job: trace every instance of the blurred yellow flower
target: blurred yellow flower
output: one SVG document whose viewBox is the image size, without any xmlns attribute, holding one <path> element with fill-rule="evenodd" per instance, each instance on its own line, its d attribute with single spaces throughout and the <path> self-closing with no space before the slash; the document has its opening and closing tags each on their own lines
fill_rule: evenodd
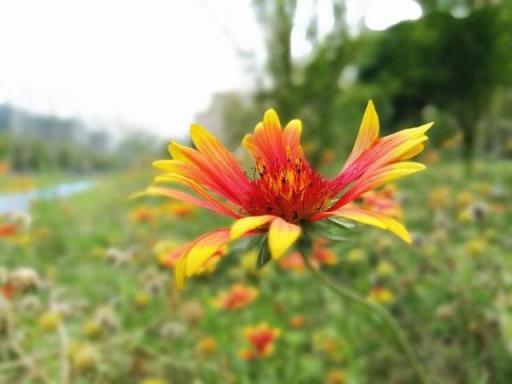
<svg viewBox="0 0 512 384">
<path fill-rule="evenodd" d="M 366 258 L 366 253 L 363 249 L 359 248 L 355 248 L 350 250 L 347 254 L 347 262 L 351 264 L 356 264 L 361 262 L 365 260 Z"/>
<path fill-rule="evenodd" d="M 50 229 L 46 227 L 39 227 L 35 229 L 33 233 L 33 237 L 38 240 L 45 240 L 49 238 L 52 235 Z"/>
<path fill-rule="evenodd" d="M 474 257 L 479 256 L 484 253 L 488 245 L 485 239 L 483 238 L 474 238 L 465 243 L 465 248 L 466 250 L 469 255 Z"/>
<path fill-rule="evenodd" d="M 390 262 L 386 260 L 380 260 L 377 266 L 377 274 L 381 277 L 387 277 L 392 275 L 395 273 L 395 269 L 394 265 Z"/>
<path fill-rule="evenodd" d="M 103 329 L 101 325 L 97 321 L 93 320 L 87 320 L 82 326 L 82 331 L 85 336 L 92 338 L 97 338 L 101 336 L 103 332 Z"/>
<path fill-rule="evenodd" d="M 340 369 L 335 369 L 328 374 L 324 382 L 324 384 L 345 384 L 346 382 L 346 375 L 344 371 Z"/>
<path fill-rule="evenodd" d="M 46 331 L 53 331 L 57 329 L 61 323 L 62 322 L 62 318 L 60 314 L 56 312 L 51 311 L 43 313 L 39 318 L 38 321 L 38 325 L 41 330 Z"/>
<path fill-rule="evenodd" d="M 141 291 L 136 292 L 134 298 L 134 304 L 137 309 L 143 309 L 147 306 L 151 299 L 151 295 L 148 292 L 144 290 L 139 290 Z"/>
<path fill-rule="evenodd" d="M 216 353 L 218 349 L 218 344 L 214 337 L 208 336 L 207 336 L 200 338 L 196 345 L 196 348 L 197 352 L 201 355 L 212 355 Z"/>
<path fill-rule="evenodd" d="M 461 223 L 467 223 L 471 222 L 473 218 L 472 217 L 471 212 L 467 209 L 463 209 L 458 213 L 457 220 Z"/>
<path fill-rule="evenodd" d="M 436 209 L 445 208 L 449 205 L 450 201 L 451 192 L 450 188 L 445 186 L 441 186 L 435 188 L 430 191 L 429 200 L 429 206 Z"/>
<path fill-rule="evenodd" d="M 377 302 L 383 304 L 390 304 L 394 302 L 395 300 L 395 295 L 388 289 L 384 287 L 378 286 L 373 288 L 368 296 L 369 300 Z"/>
<path fill-rule="evenodd" d="M 140 384 L 167 384 L 169 383 L 165 380 L 161 378 L 156 378 L 156 377 L 154 378 L 147 378 L 141 381 Z"/>
<path fill-rule="evenodd" d="M 467 208 L 474 200 L 474 198 L 471 192 L 467 191 L 462 191 L 456 194 L 456 203 L 459 208 Z"/>
<path fill-rule="evenodd" d="M 173 252 L 179 249 L 183 244 L 175 240 L 166 240 L 157 242 L 153 248 L 153 251 L 160 265 L 166 267 L 174 267 L 179 259 L 179 253 Z"/>
<path fill-rule="evenodd" d="M 97 350 L 91 345 L 86 343 L 82 343 L 77 345 L 71 353 L 71 359 L 73 370 L 78 373 L 83 373 L 91 370 L 95 368 L 99 360 L 99 355 Z"/>
</svg>

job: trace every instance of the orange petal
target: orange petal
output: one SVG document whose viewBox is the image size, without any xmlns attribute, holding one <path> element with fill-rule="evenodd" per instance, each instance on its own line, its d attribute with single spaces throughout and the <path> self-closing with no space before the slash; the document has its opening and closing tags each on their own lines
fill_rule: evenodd
<svg viewBox="0 0 512 384">
<path fill-rule="evenodd" d="M 355 143 L 351 153 L 348 158 L 343 168 L 344 170 L 365 151 L 372 146 L 374 142 L 378 139 L 380 128 L 379 119 L 372 100 L 369 100 L 365 111 L 363 117 Z"/>
<path fill-rule="evenodd" d="M 291 120 L 283 130 L 276 112 L 272 108 L 264 113 L 263 122 L 258 123 L 255 128 L 254 133 L 246 135 L 243 140 L 243 145 L 253 157 L 258 164 L 262 164 L 269 169 L 273 168 L 278 169 L 282 168 L 289 160 L 293 162 L 297 156 L 302 156 L 302 150 L 300 146 L 300 137 L 302 128 L 300 120 Z"/>
<path fill-rule="evenodd" d="M 200 196 L 206 200 L 220 212 L 228 216 L 237 218 L 241 216 L 236 213 L 224 204 L 215 198 L 210 194 L 196 182 L 193 180 L 184 176 L 177 174 L 163 174 L 165 175 L 155 177 L 155 182 L 159 183 L 166 182 L 173 182 L 182 184 L 191 188 Z"/>
<path fill-rule="evenodd" d="M 236 218 L 240 216 L 227 208 L 220 208 L 217 204 L 213 204 L 210 202 L 199 199 L 182 191 L 169 188 L 161 187 L 149 187 L 146 191 L 140 192 L 132 196 L 134 198 L 145 196 L 164 196 L 168 197 L 189 203 L 193 204 L 200 207 L 210 210 L 214 212 Z"/>
<path fill-rule="evenodd" d="M 329 208 L 329 210 L 334 210 L 357 198 L 362 194 L 372 189 L 376 189 L 384 184 L 401 177 L 407 176 L 422 170 L 426 168 L 423 164 L 415 162 L 397 162 L 375 169 L 370 169 L 352 184 L 351 188 L 344 193 L 338 200 L 338 201 Z"/>
<path fill-rule="evenodd" d="M 239 205 L 243 202 L 243 197 L 252 189 L 250 181 L 246 176 L 236 161 L 226 148 L 212 135 L 203 128 L 194 124 L 191 128 L 191 133 L 192 139 L 197 146 L 198 150 L 186 147 L 174 142 L 169 145 L 169 151 L 173 158 L 174 162 L 157 162 L 153 165 L 160 167 L 174 168 L 172 171 L 195 180 L 209 189 Z"/>
<path fill-rule="evenodd" d="M 429 138 L 423 134 L 432 126 L 432 122 L 419 127 L 402 130 L 396 133 L 377 140 L 372 146 L 365 151 L 335 178 L 332 183 L 333 192 L 337 193 L 342 190 L 348 185 L 358 179 L 370 169 L 376 169 L 395 162 L 409 158 L 418 153 L 419 145 Z"/>
<path fill-rule="evenodd" d="M 236 185 L 246 187 L 248 188 L 248 180 L 238 163 L 228 150 L 223 146 L 221 142 L 205 129 L 197 124 L 193 124 L 190 129 L 192 141 L 200 152 L 207 158 L 211 160 L 213 164 L 217 167 L 218 171 L 221 172 Z"/>
</svg>

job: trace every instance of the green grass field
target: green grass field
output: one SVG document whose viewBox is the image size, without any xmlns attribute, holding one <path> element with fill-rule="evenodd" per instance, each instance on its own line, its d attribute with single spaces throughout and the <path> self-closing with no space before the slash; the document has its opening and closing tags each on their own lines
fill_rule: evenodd
<svg viewBox="0 0 512 384">
<path fill-rule="evenodd" d="M 133 172 L 101 176 L 96 187 L 63 200 L 34 203 L 31 227 L 9 238 L 0 238 L 0 279 L 5 280 L 19 268 L 31 268 L 39 275 L 11 297 L 0 299 L 0 383 L 321 383 L 415 383 L 414 376 L 399 348 L 377 318 L 344 302 L 316 282 L 304 268 L 269 263 L 258 272 L 253 254 L 235 247 L 218 264 L 215 271 L 188 281 L 184 291 L 176 292 L 171 271 L 160 266 L 154 248 L 163 240 L 181 243 L 230 221 L 199 210 L 178 214 L 162 198 L 127 199 L 133 193 L 144 189 L 151 180 L 151 173 Z M 400 321 L 433 383 L 510 383 L 512 375 L 512 162 L 477 164 L 471 177 L 465 176 L 463 165 L 436 165 L 397 184 L 406 224 L 415 238 L 410 247 L 387 232 L 358 225 L 345 242 L 329 244 L 337 263 L 320 267 L 331 278 L 383 303 Z M 263 322 L 281 330 L 268 356 L 247 360 L 240 353 L 250 347 L 242 330 Z M 257 298 L 238 309 L 223 309 L 214 304 L 216 296 L 238 283 L 255 288 Z"/>
</svg>

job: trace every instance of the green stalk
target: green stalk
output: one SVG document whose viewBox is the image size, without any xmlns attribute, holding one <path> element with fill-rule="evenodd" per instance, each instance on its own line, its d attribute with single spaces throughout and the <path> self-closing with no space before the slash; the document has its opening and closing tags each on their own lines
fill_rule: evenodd
<svg viewBox="0 0 512 384">
<path fill-rule="evenodd" d="M 408 340 L 406 335 L 392 314 L 384 307 L 376 302 L 370 301 L 359 295 L 348 287 L 335 283 L 331 280 L 322 274 L 319 270 L 315 268 L 306 254 L 310 255 L 311 246 L 307 239 L 302 238 L 299 242 L 300 252 L 307 267 L 314 277 L 324 285 L 328 287 L 343 299 L 347 300 L 358 305 L 368 312 L 373 313 L 379 316 L 387 327 L 392 335 L 403 351 L 419 382 L 423 384 L 427 384 L 428 382 L 425 372 L 418 360 Z"/>
</svg>

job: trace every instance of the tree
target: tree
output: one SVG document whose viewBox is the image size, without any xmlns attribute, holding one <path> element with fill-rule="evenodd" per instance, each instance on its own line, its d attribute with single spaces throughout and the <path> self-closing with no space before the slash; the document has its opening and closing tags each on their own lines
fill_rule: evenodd
<svg viewBox="0 0 512 384">
<path fill-rule="evenodd" d="M 458 19 L 448 13 L 433 12 L 416 22 L 404 22 L 382 33 L 375 38 L 366 62 L 360 66 L 360 79 L 367 83 L 379 84 L 380 91 L 388 98 L 392 100 L 393 110 L 391 120 L 393 124 L 405 117 L 417 120 L 422 109 L 431 103 L 452 113 L 464 135 L 463 146 L 465 159 L 471 159 L 474 152 L 479 122 L 489 108 L 494 95 L 498 89 L 510 83 L 512 72 L 510 50 L 510 34 L 512 30 L 511 18 L 505 16 L 506 5 L 479 7 L 466 17 Z"/>
<path fill-rule="evenodd" d="M 317 21 L 315 13 L 311 17 L 308 29 L 308 38 L 313 46 L 313 52 L 306 58 L 296 59 L 292 58 L 291 41 L 297 4 L 295 0 L 258 0 L 254 2 L 260 23 L 266 35 L 267 57 L 266 75 L 269 77 L 270 87 L 260 87 L 256 95 L 257 105 L 276 107 L 284 122 L 299 116 L 309 128 L 305 131 L 306 139 L 314 143 L 317 148 L 332 148 L 340 128 L 340 122 L 335 119 L 337 102 L 342 91 L 338 81 L 342 72 L 350 61 L 350 47 L 345 16 L 345 1 L 332 1 L 332 9 L 334 24 L 332 30 L 320 39 L 317 33 Z M 320 158 L 317 150 L 313 155 L 313 160 Z"/>
</svg>

